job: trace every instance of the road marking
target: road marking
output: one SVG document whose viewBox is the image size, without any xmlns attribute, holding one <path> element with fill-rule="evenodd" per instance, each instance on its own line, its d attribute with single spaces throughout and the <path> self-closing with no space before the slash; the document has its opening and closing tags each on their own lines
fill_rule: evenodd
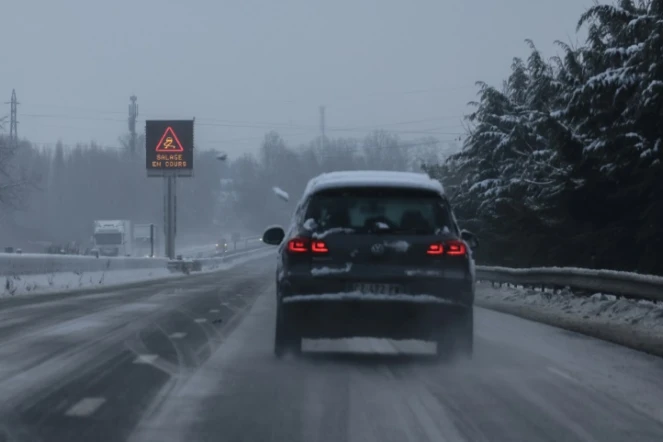
<svg viewBox="0 0 663 442">
<path fill-rule="evenodd" d="M 143 355 L 138 355 L 138 356 L 134 361 L 135 364 L 153 364 L 154 362 L 158 357 L 158 355 L 152 354 L 147 354 Z"/>
<path fill-rule="evenodd" d="M 211 308 L 210 313 L 219 313 L 219 310 L 217 309 L 212 309 Z"/>
<path fill-rule="evenodd" d="M 177 332 L 170 335 L 170 338 L 175 339 L 181 339 L 187 336 L 187 333 L 179 332 Z"/>
<path fill-rule="evenodd" d="M 573 382 L 578 383 L 579 381 L 568 374 L 551 366 L 550 366 L 546 369 L 550 372 L 565 379 Z"/>
<path fill-rule="evenodd" d="M 65 415 L 69 416 L 78 417 L 84 417 L 92 415 L 106 400 L 105 398 L 88 397 L 81 400 L 68 409 Z"/>
<path fill-rule="evenodd" d="M 205 318 L 199 318 L 195 319 L 195 322 L 198 323 L 203 323 L 207 322 L 207 319 Z"/>
</svg>

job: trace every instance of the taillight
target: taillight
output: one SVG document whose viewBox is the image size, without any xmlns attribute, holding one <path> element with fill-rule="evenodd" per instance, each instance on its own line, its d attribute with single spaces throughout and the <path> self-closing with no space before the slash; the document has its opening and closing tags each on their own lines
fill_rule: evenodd
<svg viewBox="0 0 663 442">
<path fill-rule="evenodd" d="M 304 253 L 308 252 L 308 248 L 309 240 L 305 238 L 294 238 L 288 242 L 288 251 L 292 253 Z"/>
<path fill-rule="evenodd" d="M 440 244 L 431 244 L 427 250 L 427 254 L 432 255 L 439 255 L 443 254 L 444 250 L 444 247 Z"/>
<path fill-rule="evenodd" d="M 466 247 L 464 243 L 460 241 L 449 241 L 447 244 L 447 249 L 446 251 L 447 255 L 454 256 L 464 256 L 466 253 Z"/>
<path fill-rule="evenodd" d="M 324 241 L 315 240 L 311 242 L 311 251 L 314 253 L 326 253 L 329 251 Z"/>
<path fill-rule="evenodd" d="M 445 254 L 449 256 L 462 256 L 466 255 L 466 247 L 463 242 L 459 241 L 452 240 L 445 243 L 446 244 L 436 243 L 432 244 L 428 246 L 427 253 L 429 255 L 441 255 Z"/>
<path fill-rule="evenodd" d="M 288 251 L 291 253 L 295 253 L 299 254 L 311 252 L 311 253 L 318 254 L 328 253 L 328 248 L 325 242 L 320 240 L 311 240 L 307 238 L 293 238 L 288 243 Z"/>
</svg>

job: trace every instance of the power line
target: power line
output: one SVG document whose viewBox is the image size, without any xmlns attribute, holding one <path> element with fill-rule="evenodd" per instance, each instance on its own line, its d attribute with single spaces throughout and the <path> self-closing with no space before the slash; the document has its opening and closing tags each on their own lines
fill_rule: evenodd
<svg viewBox="0 0 663 442">
<path fill-rule="evenodd" d="M 323 142 L 328 130 L 337 134 L 346 133 L 351 134 L 353 133 L 384 129 L 391 133 L 409 135 L 428 135 L 433 137 L 450 136 L 455 138 L 441 141 L 451 142 L 459 139 L 466 131 L 458 132 L 452 130 L 462 125 L 441 126 L 417 130 L 413 129 L 402 129 L 397 127 L 402 126 L 457 119 L 462 119 L 463 115 L 448 115 L 415 120 L 393 122 L 371 125 L 327 127 L 324 118 L 324 107 L 321 107 L 321 119 L 319 128 Z M 306 136 L 315 137 L 316 128 L 312 125 L 305 124 L 236 121 L 205 117 L 199 117 L 196 122 L 196 126 L 249 129 L 276 130 L 282 135 L 291 137 Z M 44 119 L 94 121 L 118 123 L 126 120 L 111 117 L 87 116 L 47 113 L 31 113 L 22 115 L 27 118 Z M 132 102 L 129 106 L 129 133 L 135 133 L 135 126 L 138 120 L 138 109 L 132 96 Z M 261 136 L 234 138 L 217 141 L 208 141 L 208 143 L 225 143 L 248 142 L 262 140 L 265 135 Z M 120 114 L 116 111 L 107 111 L 95 110 L 100 114 L 104 113 L 111 114 Z M 131 141 L 130 149 L 135 151 L 135 142 Z M 425 92 L 426 90 L 420 91 L 411 91 L 412 93 Z M 146 119 L 156 117 L 153 115 L 149 115 Z"/>
<path fill-rule="evenodd" d="M 325 148 L 325 106 L 320 106 L 319 111 L 320 109 L 320 128 L 321 140 L 320 142 L 323 149 Z"/>
<path fill-rule="evenodd" d="M 416 147 L 429 146 L 440 144 L 458 142 L 462 140 L 462 137 L 452 138 L 429 140 L 401 141 L 391 144 L 387 148 L 403 148 L 407 149 Z M 104 148 L 120 150 L 124 148 L 120 146 L 110 145 L 105 145 L 93 142 L 87 143 L 79 143 L 73 144 L 47 141 L 49 142 L 30 141 L 33 145 L 54 147 L 60 144 L 66 149 L 74 149 L 80 147 L 84 148 L 93 144 L 100 148 Z M 355 150 L 359 150 L 364 148 L 364 144 L 358 140 L 357 146 L 344 146 L 344 149 Z M 205 144 L 213 145 L 233 141 L 231 140 L 208 140 Z M 290 149 L 296 150 L 298 146 L 289 146 Z M 385 148 L 385 146 L 380 147 Z"/>
<path fill-rule="evenodd" d="M 353 102 L 357 99 L 366 98 L 384 97 L 386 98 L 401 95 L 409 95 L 428 94 L 469 89 L 477 89 L 473 81 L 471 84 L 441 86 L 437 86 L 428 88 L 412 89 L 403 91 L 379 92 L 375 92 L 362 95 L 352 92 L 345 94 L 340 94 L 336 93 L 328 101 L 336 102 L 349 101 Z M 33 106 L 66 109 L 115 115 L 120 115 L 125 113 L 115 109 L 111 110 L 76 106 L 68 106 L 59 104 L 39 103 L 28 103 Z M 310 106 L 310 102 L 301 101 L 289 99 L 276 99 L 272 100 L 255 100 L 250 102 L 234 103 L 228 103 L 228 105 L 250 105 L 256 103 L 300 104 L 306 106 Z M 169 118 L 173 115 L 162 115 L 157 118 Z"/>
<path fill-rule="evenodd" d="M 390 130 L 387 132 L 399 135 L 429 135 L 441 141 L 453 141 L 464 135 L 464 132 L 442 132 L 445 127 L 432 130 L 413 131 L 395 130 Z M 212 144 L 216 145 L 238 143 L 261 142 L 264 138 L 264 134 L 252 136 L 215 139 L 200 138 L 200 144 Z M 316 132 L 311 130 L 287 131 L 278 130 L 280 135 L 287 138 L 292 137 L 299 137 L 306 136 L 309 138 L 305 143 L 316 137 Z M 87 128 L 83 127 L 66 125 L 49 125 L 51 127 L 62 128 L 72 130 L 83 130 Z M 56 145 L 52 141 L 42 142 L 31 140 L 34 144 L 49 145 Z M 365 130 L 347 130 L 344 132 L 355 133 L 362 133 L 366 134 Z M 334 130 L 339 136 L 343 131 Z M 448 138 L 441 139 L 440 136 L 444 136 Z"/>
<path fill-rule="evenodd" d="M 213 127 L 246 128 L 255 129 L 307 129 L 313 132 L 317 128 L 312 125 L 297 125 L 285 123 L 242 123 L 238 122 L 234 123 L 220 123 L 224 120 L 215 120 L 219 122 L 196 122 L 196 126 Z M 387 128 L 395 126 L 420 123 L 430 121 L 435 121 L 444 119 L 459 118 L 460 116 L 449 116 L 403 122 L 370 125 L 361 126 L 331 127 L 324 129 L 337 132 L 354 132 L 375 129 Z M 122 122 L 126 120 L 110 118 L 101 118 L 51 114 L 21 114 L 25 117 L 47 119 L 51 118 L 56 119 L 91 121 L 116 122 Z M 415 130 L 399 131 L 403 133 L 425 133 L 434 131 L 438 129 L 427 129 L 425 130 Z M 460 125 L 442 127 L 444 128 L 461 127 Z M 206 121 L 213 121 L 210 118 Z M 203 117 L 199 120 L 205 120 Z M 141 119 L 136 121 L 145 121 Z"/>
</svg>

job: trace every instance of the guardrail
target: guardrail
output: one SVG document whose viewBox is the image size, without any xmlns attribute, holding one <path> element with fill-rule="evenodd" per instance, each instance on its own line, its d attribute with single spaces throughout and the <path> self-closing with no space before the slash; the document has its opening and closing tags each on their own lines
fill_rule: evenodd
<svg viewBox="0 0 663 442">
<path fill-rule="evenodd" d="M 117 270 L 151 268 L 164 268 L 169 260 L 161 258 L 136 258 L 126 257 L 116 258 L 70 255 L 28 254 L 4 254 L 0 255 L 0 276 L 19 275 L 45 274 L 65 272 L 73 272 L 110 271 Z"/>
<path fill-rule="evenodd" d="M 198 260 L 203 268 L 213 266 L 232 261 L 261 250 L 273 250 L 273 248 L 265 245 L 261 242 L 259 242 L 242 250 L 233 251 L 216 257 L 203 258 Z"/>
<path fill-rule="evenodd" d="M 211 257 L 185 260 L 173 260 L 168 262 L 167 266 L 170 271 L 175 272 L 179 272 L 187 274 L 193 272 L 200 271 L 207 268 L 207 269 L 217 267 L 222 264 L 233 261 L 249 254 L 262 250 L 271 250 L 271 247 L 264 246 L 261 242 L 258 245 L 241 250 L 233 251 L 222 254 L 215 257 Z"/>
<path fill-rule="evenodd" d="M 180 265 L 176 263 L 181 261 L 170 261 L 166 258 L 120 257 L 100 257 L 76 255 L 30 254 L 20 254 L 0 253 L 0 277 L 5 276 L 61 273 L 65 272 L 80 273 L 100 271 L 106 271 L 160 268 L 178 269 Z M 243 241 L 244 247 L 228 251 L 215 257 L 201 257 L 198 261 L 205 265 L 206 260 L 216 260 L 220 262 L 233 259 L 244 252 L 260 248 L 263 244 L 257 239 L 249 238 Z"/>
<path fill-rule="evenodd" d="M 199 246 L 185 249 L 181 255 L 186 258 L 193 259 L 198 259 L 213 256 L 219 256 L 225 252 L 219 252 L 217 247 L 214 243 L 206 246 Z M 229 253 L 244 250 L 257 245 L 261 243 L 262 236 L 251 236 L 253 237 L 241 238 L 235 245 L 231 242 L 226 244 L 227 249 L 225 253 Z"/>
<path fill-rule="evenodd" d="M 584 292 L 609 294 L 653 301 L 663 301 L 663 277 L 657 276 L 607 270 L 599 270 L 575 268 L 531 268 L 523 269 L 500 267 L 476 266 L 476 280 L 490 282 L 494 284 L 511 284 L 520 286 L 559 289 L 569 288 L 576 293 L 580 294 Z"/>
</svg>

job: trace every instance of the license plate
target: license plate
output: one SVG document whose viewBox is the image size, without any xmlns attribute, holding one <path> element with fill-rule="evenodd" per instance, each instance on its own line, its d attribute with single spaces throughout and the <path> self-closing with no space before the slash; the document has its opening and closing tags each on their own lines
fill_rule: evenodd
<svg viewBox="0 0 663 442">
<path fill-rule="evenodd" d="M 351 285 L 352 291 L 367 294 L 388 295 L 392 295 L 399 294 L 403 292 L 402 286 L 395 284 L 367 283 L 356 283 Z"/>
</svg>

